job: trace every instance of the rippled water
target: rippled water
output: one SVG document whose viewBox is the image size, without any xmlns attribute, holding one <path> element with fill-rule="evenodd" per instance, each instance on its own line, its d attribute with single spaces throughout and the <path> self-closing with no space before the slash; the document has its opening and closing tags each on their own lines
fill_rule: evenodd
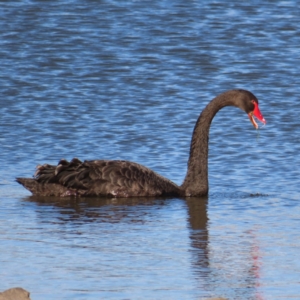
<svg viewBox="0 0 300 300">
<path fill-rule="evenodd" d="M 230 299 L 300 299 L 300 248 L 299 161 L 300 153 L 299 48 L 300 42 L 299 1 L 258 2 L 177 1 L 70 1 L 50 2 L 44 1 L 2 2 L 0 13 L 1 170 L 0 175 L 0 291 L 18 285 L 30 291 L 32 299 L 201 299 L 218 296 Z M 232 88 L 247 88 L 258 97 L 267 125 L 258 131 L 254 130 L 245 114 L 235 108 L 224 108 L 215 118 L 211 127 L 209 167 L 210 192 L 207 198 L 197 199 L 63 199 L 33 197 L 14 181 L 14 177 L 33 176 L 35 165 L 46 162 L 56 164 L 60 158 L 101 159 L 125 159 L 142 163 L 179 184 L 184 179 L 192 130 L 199 113 L 213 96 Z"/>
</svg>

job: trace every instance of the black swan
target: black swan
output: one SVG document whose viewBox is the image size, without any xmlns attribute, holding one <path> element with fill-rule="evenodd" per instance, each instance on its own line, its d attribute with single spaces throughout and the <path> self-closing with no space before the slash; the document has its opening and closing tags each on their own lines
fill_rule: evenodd
<svg viewBox="0 0 300 300">
<path fill-rule="evenodd" d="M 81 162 L 79 159 L 75 158 L 69 162 L 65 160 L 60 160 L 57 166 L 45 164 L 37 166 L 37 170 L 33 178 L 17 178 L 16 181 L 21 184 L 35 195 L 44 196 L 56 196 L 60 197 L 71 196 L 135 197 L 158 196 L 172 196 L 191 197 L 208 195 L 208 149 L 209 131 L 211 123 L 216 113 L 222 108 L 226 106 L 235 106 L 245 111 L 256 129 L 259 127 L 254 119 L 254 116 L 263 123 L 266 123 L 259 109 L 257 98 L 251 92 L 241 89 L 225 91 L 212 100 L 201 113 L 196 123 L 193 133 L 191 142 L 187 173 L 182 185 L 178 186 L 171 181 L 161 176 L 148 168 L 133 162 L 117 160 L 94 160 Z"/>
</svg>

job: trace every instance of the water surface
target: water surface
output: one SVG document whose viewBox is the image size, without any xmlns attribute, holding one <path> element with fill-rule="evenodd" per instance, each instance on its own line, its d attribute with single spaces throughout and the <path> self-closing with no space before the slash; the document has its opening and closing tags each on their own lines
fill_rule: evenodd
<svg viewBox="0 0 300 300">
<path fill-rule="evenodd" d="M 300 299 L 300 251 L 299 158 L 300 147 L 299 138 L 299 46 L 300 42 L 299 1 L 258 2 L 176 1 L 62 1 L 55 3 L 42 1 L 2 2 L 0 14 L 1 170 L 0 175 L 0 291 L 18 285 L 30 291 L 32 299 L 202 299 L 219 296 L 231 299 Z M 235 108 L 225 108 L 219 112 L 212 123 L 210 136 L 209 173 L 210 191 L 208 197 L 197 199 L 58 199 L 33 197 L 14 181 L 14 177 L 33 176 L 35 165 L 47 162 L 55 164 L 62 158 L 98 159 L 125 159 L 141 163 L 179 184 L 185 175 L 192 130 L 199 113 L 214 96 L 233 87 L 251 90 L 259 98 L 261 110 L 267 120 L 267 126 L 255 131 L 244 113 Z"/>
</svg>

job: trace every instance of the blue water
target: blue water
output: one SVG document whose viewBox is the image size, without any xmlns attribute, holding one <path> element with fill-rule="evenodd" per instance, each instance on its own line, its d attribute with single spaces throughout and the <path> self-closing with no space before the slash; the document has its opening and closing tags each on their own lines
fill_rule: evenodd
<svg viewBox="0 0 300 300">
<path fill-rule="evenodd" d="M 216 296 L 231 299 L 300 299 L 300 217 L 300 179 L 298 168 L 300 164 L 299 75 L 300 44 L 299 1 L 257 1 L 177 1 L 70 1 L 50 2 L 44 1 L 2 2 L 0 13 L 0 91 L 1 95 L 0 212 L 0 291 L 16 285 L 31 291 L 31 299 L 205 299 Z M 267 125 L 255 132 L 246 114 L 235 108 L 225 108 L 216 115 L 210 131 L 209 174 L 210 191 L 208 197 L 199 199 L 76 199 L 36 198 L 14 181 L 15 177 L 32 177 L 36 164 L 49 163 L 56 164 L 61 158 L 100 159 L 124 159 L 142 163 L 180 185 L 185 175 L 192 130 L 198 115 L 209 101 L 218 94 L 233 87 L 251 90 L 257 97 Z"/>
</svg>

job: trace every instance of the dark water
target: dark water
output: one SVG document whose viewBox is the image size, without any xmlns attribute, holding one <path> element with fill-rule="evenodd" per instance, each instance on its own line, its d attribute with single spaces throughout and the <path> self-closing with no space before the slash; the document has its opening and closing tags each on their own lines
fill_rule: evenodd
<svg viewBox="0 0 300 300">
<path fill-rule="evenodd" d="M 1 3 L 0 16 L 1 169 L 0 176 L 0 291 L 18 285 L 30 291 L 32 299 L 201 299 L 220 296 L 230 299 L 300 299 L 300 206 L 299 202 L 300 122 L 299 80 L 300 68 L 300 42 L 299 1 L 224 1 L 176 1 L 13 1 Z M 34 198 L 14 181 L 14 177 L 31 176 L 38 163 L 57 163 L 60 158 L 101 159 L 125 159 L 142 163 L 179 184 L 184 179 L 192 130 L 199 113 L 213 96 L 232 88 L 246 88 L 258 97 L 267 125 L 256 132 L 244 113 L 234 108 L 223 108 L 213 121 L 210 138 L 209 174 L 210 192 L 206 199 L 130 199 L 126 200 L 88 199 L 48 199 Z"/>
</svg>

